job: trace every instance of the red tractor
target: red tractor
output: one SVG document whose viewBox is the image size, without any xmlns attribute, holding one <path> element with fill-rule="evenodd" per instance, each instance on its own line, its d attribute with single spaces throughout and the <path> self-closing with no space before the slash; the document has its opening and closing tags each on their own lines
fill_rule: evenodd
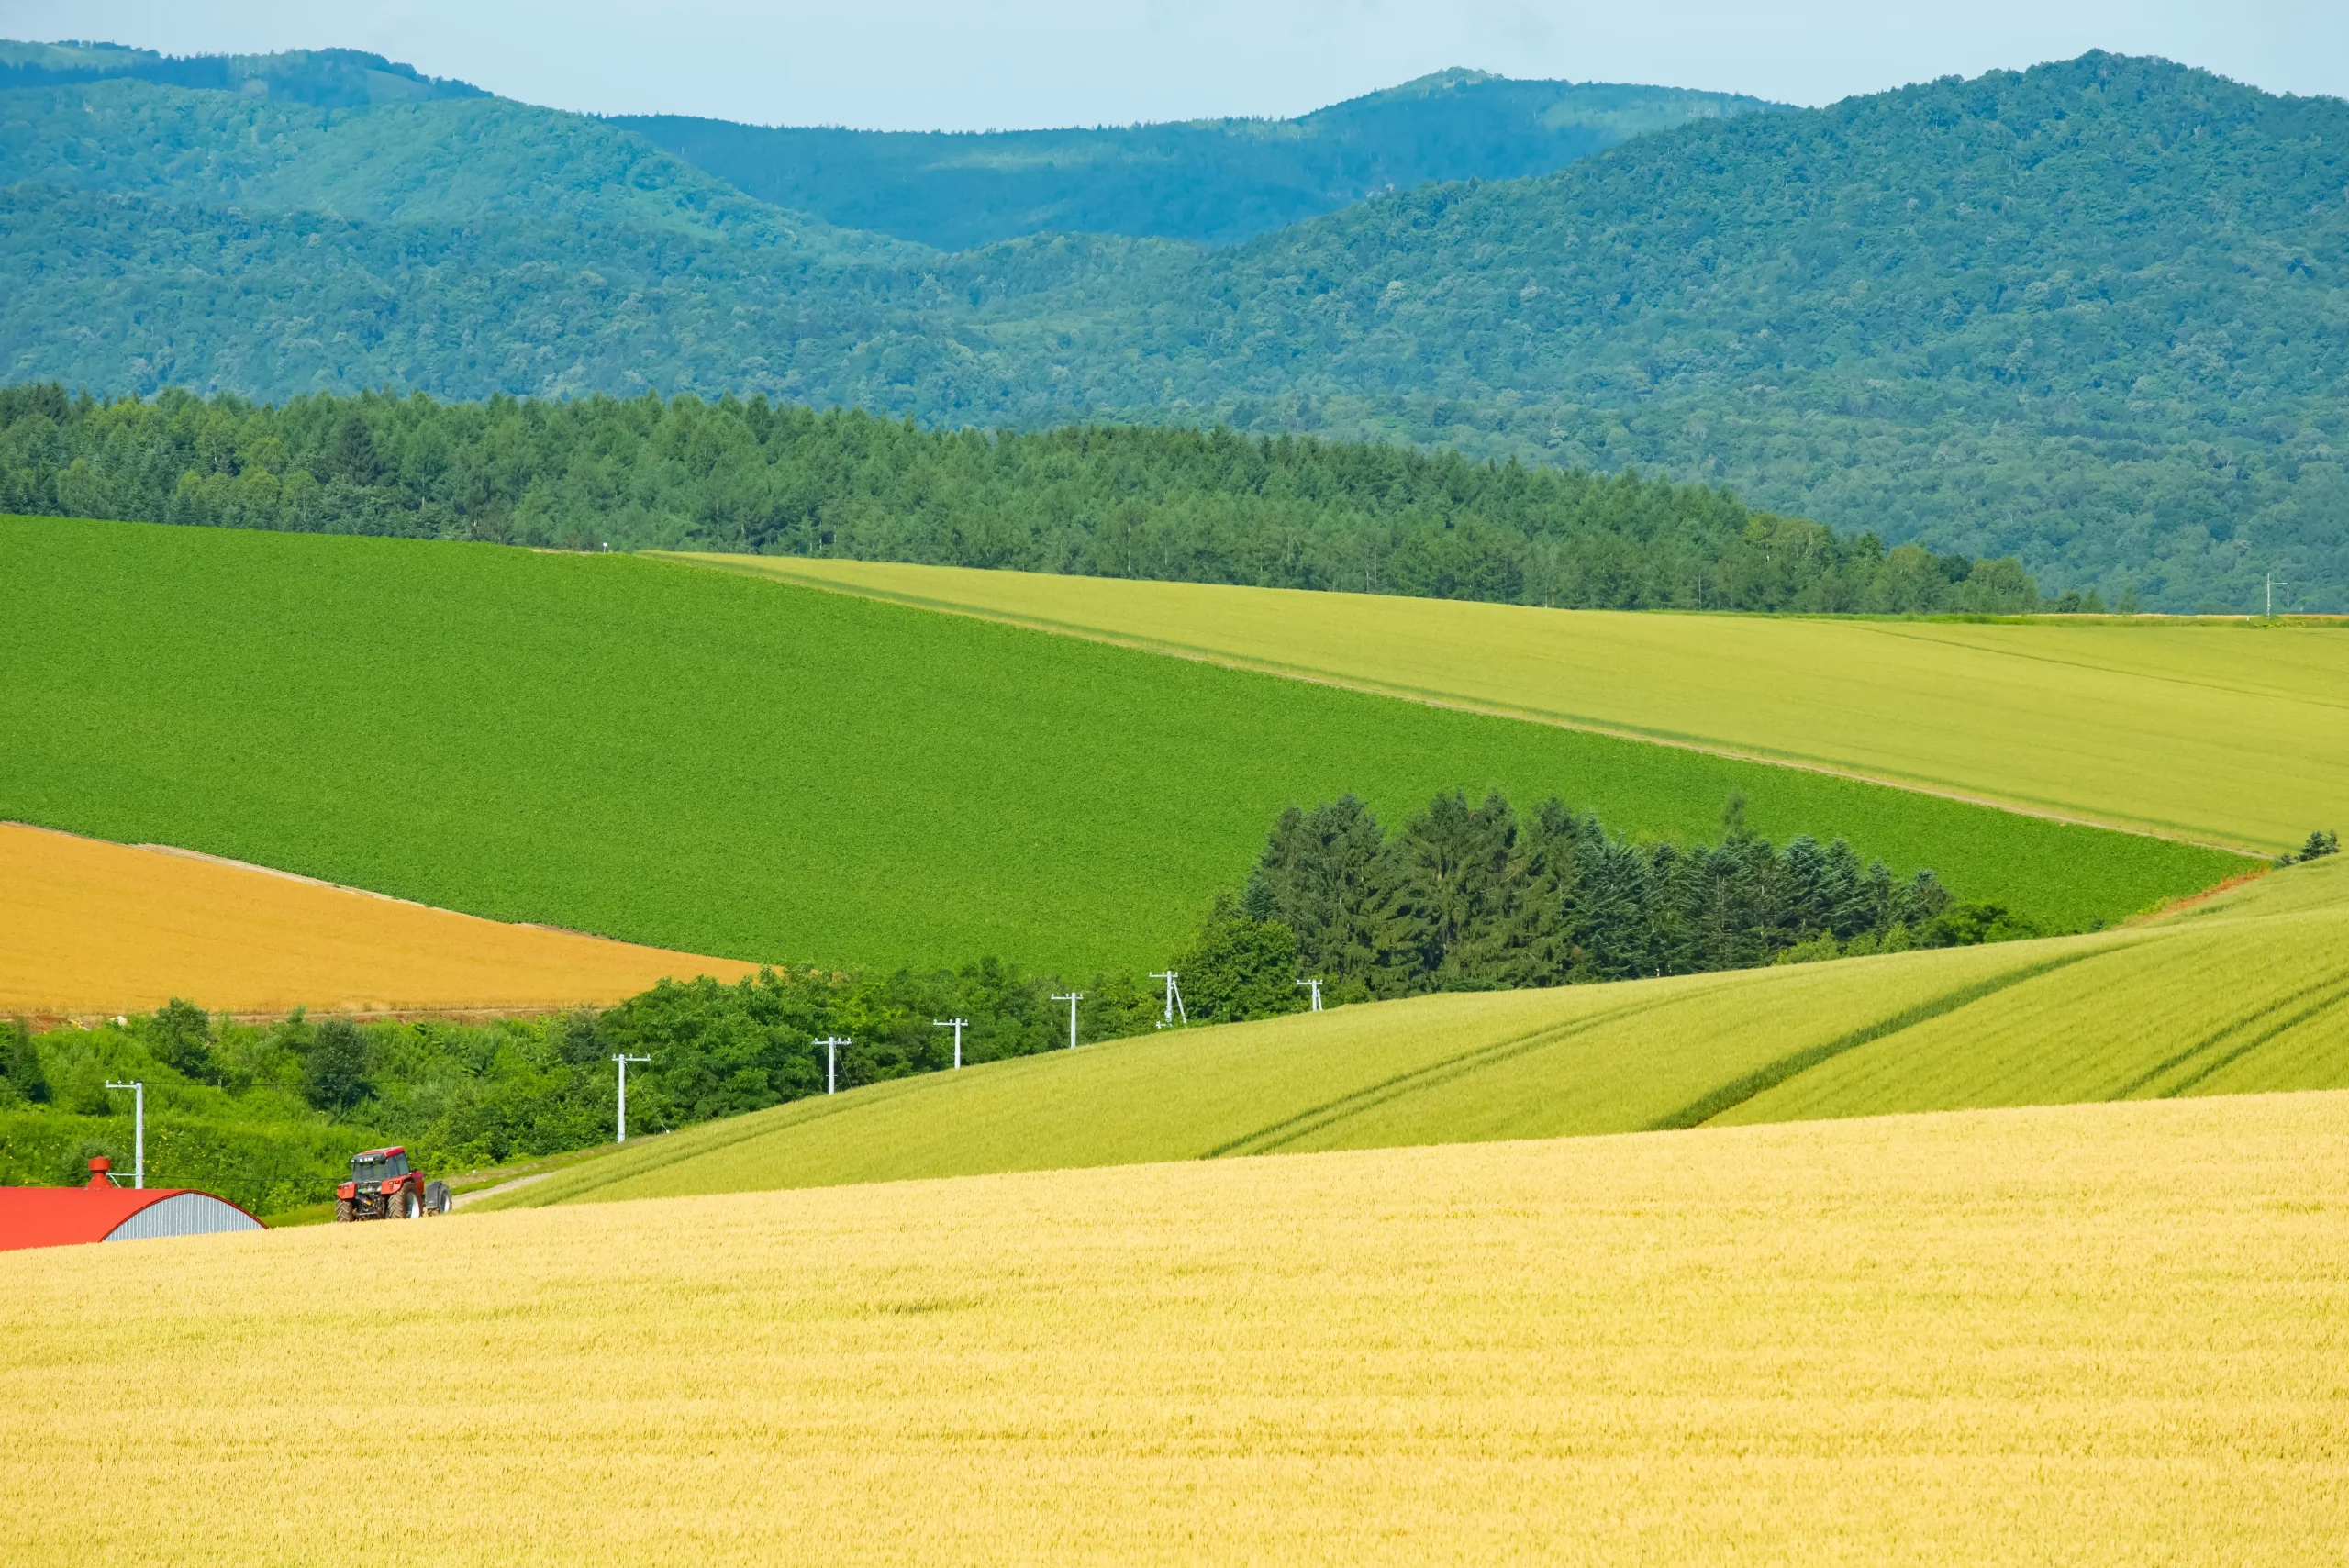
<svg viewBox="0 0 2349 1568">
<path fill-rule="evenodd" d="M 448 1213 L 452 1204 L 448 1185 L 438 1179 L 428 1183 L 420 1173 L 411 1169 L 404 1146 L 366 1151 L 352 1158 L 351 1179 L 337 1186 L 335 1220 L 341 1222 L 367 1219 L 406 1218 Z"/>
</svg>

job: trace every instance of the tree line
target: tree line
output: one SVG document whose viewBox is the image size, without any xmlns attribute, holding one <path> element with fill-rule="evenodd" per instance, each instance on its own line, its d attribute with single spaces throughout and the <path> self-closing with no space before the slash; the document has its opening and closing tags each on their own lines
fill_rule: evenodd
<svg viewBox="0 0 2349 1568">
<path fill-rule="evenodd" d="M 298 396 L 279 406 L 169 390 L 155 399 L 95 400 L 47 384 L 0 388 L 0 511 L 196 525 L 500 541 L 551 549 L 669 548 L 845 558 L 1590 607 L 1891 613 L 2027 611 L 2043 607 L 2035 583 L 2014 560 L 1943 555 L 1750 507 L 1724 490 L 1654 478 L 1469 459 L 1376 443 L 1148 426 L 1082 425 L 1030 433 L 928 429 L 861 413 L 723 397 L 438 402 L 423 395 Z"/>
<path fill-rule="evenodd" d="M 1498 792 L 1474 806 L 1458 792 L 1439 795 L 1391 837 L 1357 796 L 1284 812 L 1246 884 L 1219 903 L 1187 962 L 1186 983 L 1200 1016 L 1222 1020 L 1289 1009 L 1297 978 L 1318 978 L 1337 1001 L 1384 999 L 1437 991 L 1505 989 L 1675 974 L 2041 934 L 2033 924 L 1998 906 L 1953 906 L 1949 892 L 1928 869 L 1900 880 L 1880 860 L 1866 862 L 1841 838 L 1824 845 L 1806 834 L 1778 848 L 1746 827 L 1742 800 L 1729 803 L 1720 842 L 1687 846 L 1628 840 L 1554 798 L 1521 817 Z"/>
</svg>

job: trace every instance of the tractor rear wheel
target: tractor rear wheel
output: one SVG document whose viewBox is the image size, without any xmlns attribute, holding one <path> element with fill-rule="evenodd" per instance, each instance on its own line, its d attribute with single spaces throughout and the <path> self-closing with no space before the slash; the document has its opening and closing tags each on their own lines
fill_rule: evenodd
<svg viewBox="0 0 2349 1568">
<path fill-rule="evenodd" d="M 347 1198 L 337 1198 L 336 1203 L 335 1222 L 350 1222 L 354 1219 L 353 1200 Z"/>
<path fill-rule="evenodd" d="M 421 1212 L 420 1199 L 413 1187 L 403 1186 L 387 1199 L 387 1218 L 408 1219 L 418 1218 Z"/>
</svg>

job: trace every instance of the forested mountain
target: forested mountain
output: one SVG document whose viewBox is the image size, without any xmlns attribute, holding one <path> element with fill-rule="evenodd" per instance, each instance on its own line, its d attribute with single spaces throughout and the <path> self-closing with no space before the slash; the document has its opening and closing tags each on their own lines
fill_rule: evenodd
<svg viewBox="0 0 2349 1568">
<path fill-rule="evenodd" d="M 154 51 L 94 42 L 37 43 L 0 40 L 0 88 L 69 85 L 121 78 L 189 88 L 230 91 L 273 100 L 335 108 L 486 95 L 482 89 L 459 81 L 430 77 L 378 55 L 351 50 L 294 50 L 264 55 L 164 56 Z"/>
<path fill-rule="evenodd" d="M 612 120 L 757 197 L 847 228 L 869 229 L 951 251 L 1044 231 L 1116 234 L 1222 244 L 1252 237 L 1377 195 L 1426 183 L 1543 174 L 1641 133 L 1773 106 L 1748 96 L 1663 87 L 1506 79 L 1477 71 L 1450 70 L 1289 120 L 1235 118 L 1124 127 L 973 133 L 876 132 L 834 128 L 760 127 L 684 116 L 615 117 Z"/>
<path fill-rule="evenodd" d="M 623 239 L 676 236 L 762 250 L 777 247 L 814 254 L 841 247 L 893 255 L 906 248 L 862 235 L 840 236 L 819 221 L 777 210 L 603 122 L 486 95 L 390 103 L 345 111 L 253 94 L 184 90 L 117 78 L 86 84 L 0 92 L 0 184 L 24 195 L 72 193 L 142 198 L 188 212 L 172 222 L 192 239 L 257 215 L 299 214 L 370 225 L 421 226 L 423 240 L 456 234 L 510 233 L 538 259 L 586 261 L 616 229 Z"/>
<path fill-rule="evenodd" d="M 744 197 L 611 125 L 482 100 L 318 111 L 316 131 L 235 117 L 241 99 L 129 81 L 0 93 L 1 371 L 109 392 L 152 392 L 169 382 L 266 396 L 386 384 L 452 396 L 691 390 L 854 406 L 936 424 L 1034 428 L 1112 417 L 1385 439 L 1609 471 L 1631 466 L 1725 484 L 1755 504 L 1965 557 L 2015 555 L 2048 586 L 2134 594 L 2154 608 L 2252 608 L 2271 570 L 2307 608 L 2349 609 L 2349 481 L 2342 472 L 2349 339 L 2349 103 L 2274 96 L 2167 62 L 2097 54 L 2029 72 L 1940 82 L 1831 106 L 1703 120 L 1629 140 L 1542 178 L 1433 185 L 1382 196 L 1222 250 L 1117 236 L 1035 236 L 947 255 L 803 219 Z M 479 197 L 451 202 L 382 166 L 433 160 Z M 214 154 L 164 165 L 153 128 L 166 123 Z M 466 115 L 497 116 L 495 133 L 454 140 Z M 290 149 L 277 164 L 252 150 L 265 135 Z"/>
</svg>

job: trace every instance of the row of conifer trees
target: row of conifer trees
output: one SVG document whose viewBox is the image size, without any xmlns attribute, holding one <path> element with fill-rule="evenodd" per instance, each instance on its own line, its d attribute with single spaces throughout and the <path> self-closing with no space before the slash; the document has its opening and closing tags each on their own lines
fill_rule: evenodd
<svg viewBox="0 0 2349 1568">
<path fill-rule="evenodd" d="M 1748 967 L 1792 957 L 1831 956 L 1976 939 L 1969 926 L 1943 930 L 1952 897 L 1930 870 L 1898 879 L 1880 860 L 1865 863 L 1846 841 L 1798 837 L 1779 848 L 1747 828 L 1742 800 L 1729 803 L 1721 841 L 1710 846 L 1634 842 L 1554 798 L 1522 817 L 1497 792 L 1475 806 L 1460 792 L 1441 795 L 1392 837 L 1356 796 L 1283 812 L 1246 885 L 1219 903 L 1185 963 L 1195 1015 L 1223 1019 L 1289 1009 L 1298 976 L 1318 977 L 1335 1000 L 1386 998 L 1435 991 L 1528 987 Z M 2030 934 L 2009 917 L 1999 935 Z"/>
</svg>

